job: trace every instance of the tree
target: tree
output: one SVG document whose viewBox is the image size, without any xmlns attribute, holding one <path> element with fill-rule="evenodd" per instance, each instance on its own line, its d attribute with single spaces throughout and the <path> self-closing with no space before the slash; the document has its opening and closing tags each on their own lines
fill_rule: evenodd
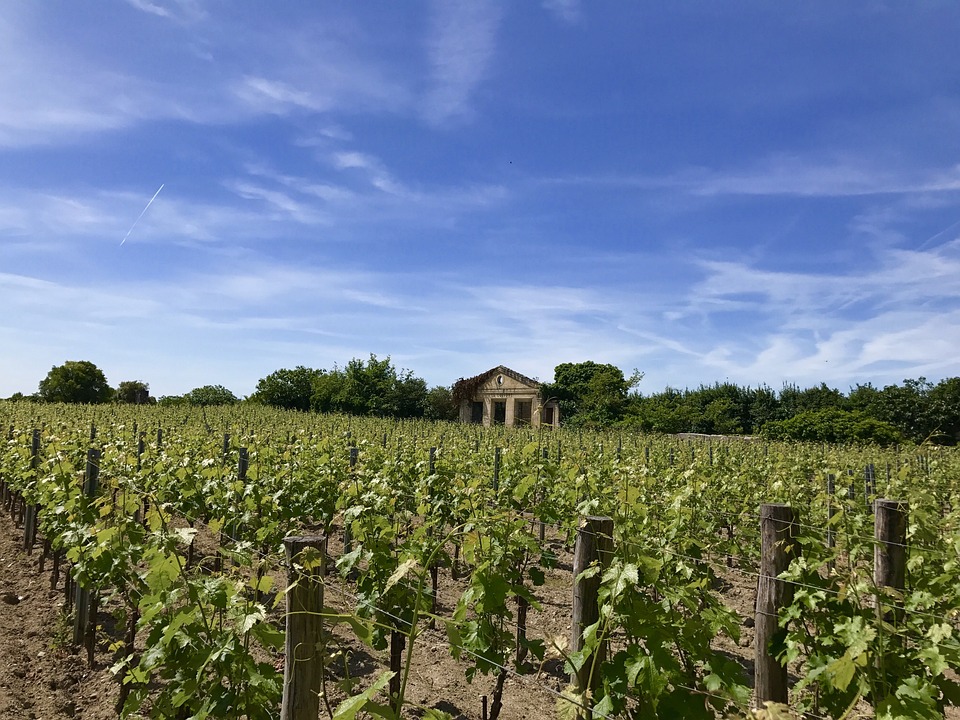
<svg viewBox="0 0 960 720">
<path fill-rule="evenodd" d="M 14 402 L 35 402 L 39 399 L 37 394 L 25 395 L 21 392 L 16 392 L 8 398 L 9 401 Z"/>
<path fill-rule="evenodd" d="M 411 371 L 402 371 L 398 373 L 392 365 L 389 355 L 381 361 L 372 353 L 366 362 L 359 359 L 352 359 L 345 368 L 339 398 L 339 410 L 353 414 L 403 418 L 422 417 L 426 408 L 426 384 L 422 379 L 414 377 Z"/>
<path fill-rule="evenodd" d="M 785 385 L 781 391 L 779 397 L 781 419 L 787 419 L 802 412 L 827 409 L 846 409 L 848 405 L 847 398 L 838 390 L 829 387 L 824 383 L 819 384 L 821 385 L 801 390 L 797 385 Z"/>
<path fill-rule="evenodd" d="M 628 415 L 624 421 L 625 425 L 639 428 L 643 431 L 665 433 L 677 433 L 691 430 L 696 420 L 692 414 L 691 407 L 685 402 L 684 393 L 674 388 L 668 387 L 662 392 L 653 394 L 647 397 L 633 395 L 628 402 Z"/>
<path fill-rule="evenodd" d="M 221 385 L 207 385 L 191 390 L 182 397 L 188 404 L 196 406 L 202 406 L 225 405 L 238 403 L 239 399 L 229 390 Z"/>
<path fill-rule="evenodd" d="M 767 422 L 778 419 L 779 403 L 775 391 L 764 385 L 748 391 L 750 395 L 749 404 L 749 411 L 750 421 L 745 431 L 752 434 L 758 431 Z"/>
<path fill-rule="evenodd" d="M 562 417 L 568 424 L 607 425 L 621 418 L 625 411 L 629 392 L 643 377 L 636 369 L 630 379 L 625 379 L 622 371 L 614 365 L 586 361 L 578 363 L 563 363 L 555 367 L 554 382 L 541 387 L 541 392 L 545 399 L 556 398 L 559 402 Z"/>
<path fill-rule="evenodd" d="M 923 377 L 916 380 L 905 379 L 902 385 L 887 385 L 873 397 L 868 409 L 870 415 L 882 421 L 890 423 L 899 429 L 902 434 L 916 442 L 921 442 L 938 434 L 939 423 L 932 410 L 929 396 L 934 386 Z"/>
<path fill-rule="evenodd" d="M 311 403 L 312 408 L 321 412 L 340 412 L 350 414 L 402 418 L 423 417 L 427 409 L 427 387 L 425 381 L 415 376 L 408 370 L 397 371 L 391 363 L 389 356 L 382 360 L 372 353 L 368 360 L 352 359 L 343 370 L 336 368 L 329 372 L 322 372 L 316 377 Z"/>
<path fill-rule="evenodd" d="M 310 410 L 315 384 L 324 371 L 298 366 L 293 369 L 280 369 L 259 380 L 255 391 L 250 399 L 254 401 L 275 407 L 294 410 L 306 411 Z"/>
<path fill-rule="evenodd" d="M 936 421 L 946 443 L 955 444 L 960 438 L 960 376 L 942 380 L 933 388 L 929 392 L 927 397 L 930 404 L 931 412 Z"/>
<path fill-rule="evenodd" d="M 442 386 L 432 387 L 427 393 L 425 418 L 432 420 L 453 422 L 459 419 L 459 409 L 453 400 L 452 391 L 450 387 Z"/>
<path fill-rule="evenodd" d="M 344 372 L 335 366 L 332 371 L 321 371 L 314 383 L 311 398 L 311 409 L 317 412 L 330 413 L 339 411 L 339 399 L 341 395 L 344 378 Z"/>
<path fill-rule="evenodd" d="M 894 426 L 871 417 L 865 416 L 858 411 L 849 411 L 830 407 L 804 411 L 786 420 L 768 422 L 762 429 L 761 434 L 771 439 L 813 442 L 848 443 L 874 443 L 880 445 L 891 445 L 901 441 L 903 437 Z"/>
<path fill-rule="evenodd" d="M 156 399 L 150 396 L 148 384 L 140 381 L 123 381 L 119 385 L 115 393 L 115 400 L 120 403 L 137 404 L 146 404 L 155 403 Z"/>
<path fill-rule="evenodd" d="M 67 361 L 62 365 L 53 367 L 45 378 L 39 384 L 38 396 L 45 402 L 55 402 L 93 404 L 108 402 L 112 396 L 113 392 L 102 371 L 90 361 Z"/>
</svg>

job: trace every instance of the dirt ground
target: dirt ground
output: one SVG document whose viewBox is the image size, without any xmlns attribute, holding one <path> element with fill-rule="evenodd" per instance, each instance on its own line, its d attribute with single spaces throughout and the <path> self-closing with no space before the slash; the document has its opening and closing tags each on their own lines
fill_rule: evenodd
<svg viewBox="0 0 960 720">
<path fill-rule="evenodd" d="M 5 720 L 104 720 L 117 717 L 114 707 L 119 686 L 108 670 L 114 659 L 106 649 L 108 639 L 101 637 L 93 668 L 88 668 L 84 652 L 71 645 L 72 630 L 63 613 L 63 579 L 55 590 L 50 588 L 50 564 L 42 573 L 39 569 L 40 548 L 27 555 L 22 548 L 22 533 L 7 516 L 0 517 L 0 562 L 3 568 L 0 590 L 0 693 L 0 719 Z M 465 667 L 451 658 L 443 628 L 425 631 L 417 641 L 407 696 L 410 718 L 420 714 L 416 708 L 437 708 L 463 720 L 481 717 L 481 695 L 492 695 L 495 677 L 478 676 L 471 685 L 465 680 Z M 530 720 L 553 716 L 556 695 L 567 683 L 560 663 L 556 660 L 544 664 L 541 672 L 521 677 L 511 675 L 505 683 L 503 720 Z M 569 558 L 548 576 L 542 612 L 530 611 L 529 632 L 531 638 L 566 634 L 569 626 Z M 337 631 L 330 646 L 341 651 L 350 673 L 361 687 L 389 667 L 389 656 L 359 645 L 348 633 Z M 465 585 L 451 581 L 449 571 L 440 573 L 440 612 L 448 615 Z M 331 670 L 330 701 L 334 708 L 343 696 L 334 685 L 345 673 L 337 667 Z M 333 607 L 348 607 L 350 598 L 339 597 L 331 584 L 325 603 Z M 109 621 L 102 612 L 99 623 Z"/>
<path fill-rule="evenodd" d="M 110 660 L 107 654 L 98 655 L 95 668 L 87 668 L 86 657 L 70 647 L 71 632 L 62 612 L 63 599 L 62 580 L 60 589 L 51 591 L 49 565 L 46 572 L 39 572 L 39 550 L 28 556 L 22 549 L 22 532 L 5 516 L 0 521 L 0 619 L 0 716 L 5 720 L 58 720 L 62 718 L 89 720 L 105 720 L 116 717 L 113 708 L 117 693 L 117 685 L 107 670 Z"/>
<path fill-rule="evenodd" d="M 50 589 L 50 568 L 39 571 L 39 547 L 30 556 L 22 550 L 22 532 L 5 516 L 0 519 L 0 562 L 5 570 L 0 581 L 0 653 L 6 659 L 0 666 L 0 717 L 4 720 L 59 720 L 65 718 L 96 720 L 116 717 L 114 706 L 119 689 L 108 669 L 114 658 L 105 650 L 109 640 L 103 637 L 92 668 L 88 668 L 85 655 L 71 645 L 71 630 L 63 615 L 63 580 L 56 590 Z M 417 640 L 407 696 L 407 717 L 417 717 L 428 707 L 443 710 L 459 720 L 481 718 L 481 695 L 492 696 L 496 677 L 478 675 L 471 685 L 464 676 L 465 665 L 451 658 L 444 630 L 440 628 L 425 631 Z M 554 717 L 557 695 L 568 683 L 559 659 L 554 658 L 530 669 L 530 674 L 519 676 L 511 673 L 504 686 L 502 720 L 530 720 Z M 560 560 L 555 568 L 547 571 L 546 584 L 537 590 L 542 609 L 530 609 L 527 635 L 548 640 L 569 635 L 572 589 L 572 549 L 548 537 L 547 541 Z M 330 702 L 333 707 L 344 697 L 334 684 L 348 672 L 361 688 L 389 667 L 388 655 L 359 645 L 348 631 L 337 629 L 330 644 L 341 659 L 331 667 Z M 751 614 L 754 590 L 749 579 L 731 572 L 725 578 L 724 595 L 744 618 Z M 465 585 L 464 580 L 453 581 L 448 568 L 440 572 L 438 613 L 449 616 Z M 716 646 L 735 657 L 744 665 L 746 680 L 752 667 L 752 631 L 746 626 L 738 644 L 720 637 Z M 337 594 L 336 583 L 330 583 L 325 601 L 328 606 L 347 609 L 351 603 L 349 596 Z M 337 553 L 337 543 L 331 540 L 331 556 Z M 109 619 L 101 613 L 101 625 Z"/>
</svg>

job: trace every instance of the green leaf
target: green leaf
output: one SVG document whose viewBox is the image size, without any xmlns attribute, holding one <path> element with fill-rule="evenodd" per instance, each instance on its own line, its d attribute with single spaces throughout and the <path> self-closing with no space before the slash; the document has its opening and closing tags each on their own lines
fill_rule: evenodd
<svg viewBox="0 0 960 720">
<path fill-rule="evenodd" d="M 188 545 L 191 543 L 197 534 L 197 529 L 187 527 L 185 528 L 177 528 L 172 531 L 172 534 L 182 543 Z"/>
<path fill-rule="evenodd" d="M 848 652 L 828 665 L 827 672 L 830 676 L 832 685 L 840 691 L 846 690 L 853 678 L 856 671 L 856 664 Z"/>
<path fill-rule="evenodd" d="M 368 702 L 387 685 L 395 673 L 391 671 L 387 671 L 382 673 L 378 679 L 371 686 L 361 693 L 346 699 L 336 709 L 333 716 L 333 720 L 354 720 L 358 712 L 364 709 Z"/>
<path fill-rule="evenodd" d="M 388 579 L 384 587 L 384 593 L 400 581 L 403 577 L 407 575 L 410 570 L 418 564 L 415 558 L 409 558 L 398 566 Z"/>
<path fill-rule="evenodd" d="M 274 649 L 280 649 L 284 647 L 285 643 L 285 633 L 277 629 L 270 622 L 261 622 L 252 626 L 250 630 L 250 635 L 259 641 L 264 647 Z"/>
<path fill-rule="evenodd" d="M 452 714 L 433 708 L 429 708 L 422 716 L 423 720 L 453 720 L 454 716 Z"/>
<path fill-rule="evenodd" d="M 264 574 L 254 585 L 254 590 L 258 591 L 261 593 L 267 593 L 274 587 L 274 580 L 272 576 L 268 574 Z"/>
<path fill-rule="evenodd" d="M 556 709 L 558 720 L 577 720 L 580 716 L 581 708 L 585 706 L 586 699 L 584 695 L 576 692 L 572 685 L 566 688 L 558 697 L 556 704 Z"/>
<path fill-rule="evenodd" d="M 606 694 L 600 701 L 593 706 L 593 713 L 595 717 L 603 718 L 612 716 L 615 712 L 615 708 L 610 694 Z"/>
</svg>

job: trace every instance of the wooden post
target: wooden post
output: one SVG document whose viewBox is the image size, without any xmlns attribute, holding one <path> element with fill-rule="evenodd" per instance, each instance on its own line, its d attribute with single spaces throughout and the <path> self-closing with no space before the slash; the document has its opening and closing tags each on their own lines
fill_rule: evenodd
<svg viewBox="0 0 960 720">
<path fill-rule="evenodd" d="M 406 634 L 395 629 L 390 632 L 390 669 L 394 674 L 389 681 L 388 691 L 390 699 L 390 705 L 393 710 L 395 717 L 399 717 L 403 669 L 403 653 L 406 643 Z"/>
<path fill-rule="evenodd" d="M 23 545 L 24 549 L 28 554 L 32 553 L 33 548 L 36 540 L 37 526 L 37 517 L 39 509 L 39 504 L 32 503 L 25 509 L 24 532 Z M 34 429 L 32 435 L 30 468 L 36 474 L 39 464 L 40 429 Z"/>
<path fill-rule="evenodd" d="M 755 684 L 756 706 L 761 709 L 765 701 L 784 703 L 788 702 L 787 668 L 775 658 L 770 649 L 771 641 L 778 630 L 778 613 L 792 602 L 794 585 L 775 579 L 787 569 L 798 548 L 794 543 L 795 531 L 795 520 L 793 508 L 783 504 L 762 504 L 761 509 L 761 552 L 760 575 L 756 603 L 755 628 Z"/>
<path fill-rule="evenodd" d="M 73 642 L 78 645 L 83 643 L 89 647 L 96 629 L 96 617 L 91 617 L 91 605 L 96 606 L 95 602 L 91 603 L 91 589 L 83 586 L 78 582 L 76 586 L 76 596 L 73 635 Z M 90 501 L 96 496 L 99 488 L 99 469 L 101 453 L 100 449 L 90 448 L 87 454 L 83 491 L 84 496 Z"/>
<path fill-rule="evenodd" d="M 352 551 L 353 538 L 352 535 L 352 525 L 344 517 L 343 540 L 343 550 L 345 554 Z M 358 460 L 358 456 L 359 452 L 357 447 L 349 447 L 349 462 L 350 474 L 356 486 L 356 479 L 355 470 Z M 359 488 L 357 488 L 357 496 L 359 501 Z M 398 446 L 398 458 L 399 456 L 399 444 Z"/>
<path fill-rule="evenodd" d="M 545 524 L 543 520 L 539 520 L 539 539 L 540 543 L 545 543 Z M 542 457 L 544 462 L 549 462 L 549 452 L 548 448 L 542 448 Z"/>
<path fill-rule="evenodd" d="M 292 537 L 284 538 L 288 572 L 284 682 L 282 695 L 281 720 L 316 720 L 319 714 L 320 694 L 322 690 L 322 658 L 319 648 L 322 642 L 323 577 L 325 570 L 326 538 L 322 536 Z"/>
<path fill-rule="evenodd" d="M 836 535 L 833 526 L 833 518 L 840 512 L 839 508 L 835 505 L 835 474 L 828 474 L 827 478 L 828 510 L 827 544 L 828 548 L 832 550 L 836 545 Z M 835 562 L 832 558 L 829 562 L 830 569 L 834 569 Z"/>
<path fill-rule="evenodd" d="M 239 448 L 238 467 L 238 479 L 242 482 L 246 481 L 247 474 L 249 467 L 249 453 L 246 447 Z"/>
<path fill-rule="evenodd" d="M 609 564 L 613 549 L 613 519 L 605 516 L 587 516 L 581 519 L 576 542 L 573 569 L 574 580 L 571 640 L 571 653 L 583 650 L 583 630 L 599 620 L 599 588 L 603 571 Z M 595 655 L 588 658 L 582 667 L 571 675 L 571 681 L 580 694 L 598 687 L 600 679 L 599 672 L 591 677 L 591 670 L 605 659 L 606 643 L 595 649 Z M 580 578 L 581 574 L 595 563 L 599 563 L 600 571 L 590 577 Z"/>
<path fill-rule="evenodd" d="M 901 590 L 905 587 L 906 555 L 906 541 L 908 510 L 908 504 L 904 501 L 877 499 L 875 503 L 875 526 L 874 581 L 877 587 L 889 587 Z M 878 614 L 882 615 L 881 603 L 878 598 Z"/>
<path fill-rule="evenodd" d="M 495 448 L 493 479 L 493 487 L 495 498 L 498 496 L 499 490 L 499 479 L 501 463 L 501 448 Z"/>
</svg>

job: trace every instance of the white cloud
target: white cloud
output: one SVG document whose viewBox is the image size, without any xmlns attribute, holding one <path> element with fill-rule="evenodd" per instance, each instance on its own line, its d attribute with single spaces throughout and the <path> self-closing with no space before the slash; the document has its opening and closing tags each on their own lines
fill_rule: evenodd
<svg viewBox="0 0 960 720">
<path fill-rule="evenodd" d="M 812 197 L 830 197 L 960 191 L 960 166 L 949 169 L 930 172 L 905 171 L 893 168 L 875 167 L 868 163 L 855 161 L 817 162 L 799 156 L 775 156 L 752 168 L 736 172 L 716 172 L 695 170 L 676 177 L 676 183 L 697 194 L 708 195 L 788 195 Z"/>
<path fill-rule="evenodd" d="M 335 166 L 339 169 L 358 168 L 379 170 L 380 162 L 374 158 L 361 152 L 338 152 L 333 155 L 333 161 Z"/>
<path fill-rule="evenodd" d="M 246 182 L 231 182 L 226 185 L 243 199 L 263 201 L 267 207 L 279 212 L 271 216 L 275 218 L 287 217 L 299 223 L 308 225 L 329 223 L 329 219 L 324 215 L 313 208 L 295 200 L 283 192 L 262 187 Z"/>
<path fill-rule="evenodd" d="M 542 0 L 542 6 L 562 21 L 568 24 L 576 24 L 581 19 L 582 10 L 580 0 Z"/>
<path fill-rule="evenodd" d="M 281 115 L 292 107 L 315 111 L 329 110 L 334 104 L 332 98 L 325 98 L 317 94 L 294 88 L 285 82 L 248 76 L 241 79 L 235 86 L 234 91 L 241 101 L 261 112 Z"/>
<path fill-rule="evenodd" d="M 952 242 L 926 252 L 881 247 L 861 259 L 856 272 L 810 274 L 767 270 L 736 262 L 709 262 L 702 265 L 708 276 L 692 288 L 687 314 L 675 318 L 686 329 L 688 320 L 699 317 L 710 326 L 708 338 L 717 338 L 704 354 L 703 365 L 722 375 L 745 383 L 789 381 L 807 383 L 882 378 L 889 382 L 891 373 L 913 378 L 923 374 L 956 372 L 955 348 L 960 336 L 960 242 Z M 749 319 L 747 328 L 726 317 L 735 312 Z"/>
<path fill-rule="evenodd" d="M 199 1 L 195 0 L 124 0 L 131 6 L 145 13 L 167 19 L 183 22 L 199 20 L 207 15 Z"/>
<path fill-rule="evenodd" d="M 472 109 L 471 102 L 474 91 L 485 78 L 490 61 L 496 49 L 496 35 L 501 13 L 499 6 L 486 0 L 459 0 L 455 3 L 438 0 L 432 5 L 434 13 L 428 45 L 432 85 L 424 100 L 423 115 L 430 124 L 439 125 L 451 119 L 469 117 Z"/>
<path fill-rule="evenodd" d="M 167 9 L 148 0 L 126 0 L 126 2 L 135 8 L 144 12 L 162 17 L 170 17 L 170 11 Z"/>
<path fill-rule="evenodd" d="M 901 168 L 884 166 L 873 161 L 861 159 L 825 160 L 817 158 L 789 155 L 774 155 L 745 168 L 721 168 L 694 167 L 660 175 L 628 174 L 612 174 L 553 176 L 541 180 L 543 184 L 628 187 L 640 190 L 660 190 L 704 197 L 745 196 L 767 197 L 782 196 L 817 198 L 822 197 L 851 197 L 908 195 L 923 198 L 935 198 L 937 194 L 960 192 L 960 165 L 949 168 Z"/>
</svg>

